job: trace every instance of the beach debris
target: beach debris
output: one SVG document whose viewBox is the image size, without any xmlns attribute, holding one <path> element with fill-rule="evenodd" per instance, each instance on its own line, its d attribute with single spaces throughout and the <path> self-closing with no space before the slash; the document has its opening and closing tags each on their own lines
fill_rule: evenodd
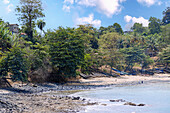
<svg viewBox="0 0 170 113">
<path fill-rule="evenodd" d="M 126 101 L 122 99 L 119 99 L 115 100 L 110 100 L 110 102 L 126 102 Z"/>
<path fill-rule="evenodd" d="M 102 104 L 100 105 L 107 106 L 107 104 L 106 104 Z"/>
<path fill-rule="evenodd" d="M 124 105 L 137 106 L 137 104 L 130 102 L 126 102 Z"/>
<path fill-rule="evenodd" d="M 130 102 L 126 102 L 124 105 L 137 106 L 145 106 L 145 104 L 137 104 Z"/>
<path fill-rule="evenodd" d="M 98 103 L 96 102 L 88 102 L 87 105 L 98 105 Z"/>
</svg>

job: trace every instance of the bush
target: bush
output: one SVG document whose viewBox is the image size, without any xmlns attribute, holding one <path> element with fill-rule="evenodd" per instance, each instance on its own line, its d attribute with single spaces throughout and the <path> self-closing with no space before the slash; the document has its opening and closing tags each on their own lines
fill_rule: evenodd
<svg viewBox="0 0 170 113">
<path fill-rule="evenodd" d="M 53 75 L 56 75 L 57 79 L 62 79 L 62 80 L 66 78 L 76 77 L 76 71 L 81 64 L 84 59 L 84 42 L 82 39 L 74 29 L 68 28 L 66 29 L 59 27 L 59 30 L 56 30 L 56 32 L 52 32 L 48 34 L 50 38 L 50 46 L 49 53 L 50 53 L 53 70 Z"/>
<path fill-rule="evenodd" d="M 23 82 L 27 81 L 27 77 L 28 67 L 26 58 L 24 56 L 24 52 L 20 49 L 22 48 L 16 47 L 15 48 L 11 48 L 9 53 L 8 51 L 5 56 L 1 58 L 0 65 L 0 75 L 1 77 L 5 77 L 9 75 L 7 74 L 10 74 L 10 76 L 12 79 L 12 81 L 23 81 Z"/>
</svg>

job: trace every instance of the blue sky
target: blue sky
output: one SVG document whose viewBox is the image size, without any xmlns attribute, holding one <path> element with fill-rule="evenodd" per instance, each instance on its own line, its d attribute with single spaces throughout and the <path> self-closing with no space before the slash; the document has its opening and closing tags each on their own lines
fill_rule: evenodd
<svg viewBox="0 0 170 113">
<path fill-rule="evenodd" d="M 166 7 L 170 6 L 170 1 L 168 0 L 42 0 L 44 11 L 46 17 L 42 19 L 44 19 L 46 23 L 46 28 L 44 29 L 56 29 L 60 26 L 67 27 L 75 27 L 80 24 L 93 24 L 95 28 L 96 27 L 98 28 L 101 26 L 107 26 L 115 24 L 113 23 L 118 23 L 122 26 L 123 30 L 128 30 L 135 22 L 142 23 L 144 27 L 145 26 L 148 26 L 149 21 L 148 21 L 151 16 L 161 19 L 163 17 L 162 13 L 166 8 Z M 18 4 L 19 6 L 19 0 L 0 0 L 0 18 L 11 23 L 12 24 L 16 23 L 20 24 L 17 19 L 17 17 L 15 14 L 15 9 Z"/>
</svg>

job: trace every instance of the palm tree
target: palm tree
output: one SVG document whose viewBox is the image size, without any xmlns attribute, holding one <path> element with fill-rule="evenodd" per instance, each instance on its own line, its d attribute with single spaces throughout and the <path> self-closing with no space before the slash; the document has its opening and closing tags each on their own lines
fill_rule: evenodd
<svg viewBox="0 0 170 113">
<path fill-rule="evenodd" d="M 41 19 L 37 21 L 37 25 L 39 29 L 43 32 L 45 33 L 43 34 L 46 34 L 44 30 L 42 29 L 45 27 L 46 23 L 42 20 Z"/>
<path fill-rule="evenodd" d="M 3 52 L 7 50 L 11 47 L 10 40 L 11 32 L 9 31 L 8 24 L 3 21 L 1 21 L 0 24 L 0 51 L 4 51 Z"/>
</svg>

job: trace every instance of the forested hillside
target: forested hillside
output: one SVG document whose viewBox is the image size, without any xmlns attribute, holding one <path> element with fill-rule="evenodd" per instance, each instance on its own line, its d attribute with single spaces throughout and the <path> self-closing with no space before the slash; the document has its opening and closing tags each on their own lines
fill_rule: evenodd
<svg viewBox="0 0 170 113">
<path fill-rule="evenodd" d="M 113 73 L 111 68 L 130 73 L 141 73 L 147 70 L 153 71 L 156 68 L 161 68 L 165 70 L 169 71 L 170 65 L 170 7 L 167 7 L 163 13 L 163 17 L 159 19 L 151 16 L 149 20 L 149 27 L 143 27 L 143 25 L 139 23 L 134 24 L 130 31 L 123 32 L 121 26 L 117 23 L 112 22 L 114 24 L 107 27 L 100 26 L 100 28 L 96 28 L 89 24 L 87 25 L 80 25 L 74 29 L 69 27 L 65 28 L 56 26 L 57 29 L 44 31 L 44 27 L 46 24 L 43 19 L 45 15 L 43 11 L 42 5 L 41 1 L 37 0 L 21 0 L 20 5 L 16 9 L 16 13 L 19 21 L 21 25 L 20 28 L 19 33 L 16 34 L 11 32 L 9 29 L 9 23 L 4 20 L 0 19 L 0 78 L 10 78 L 14 81 L 21 81 L 25 82 L 28 81 L 43 82 L 49 81 L 56 82 L 61 82 L 66 81 L 71 78 L 74 78 L 81 73 L 88 74 L 95 71 L 109 73 L 112 75 Z M 36 28 L 38 28 L 42 31 L 38 33 Z"/>
</svg>

